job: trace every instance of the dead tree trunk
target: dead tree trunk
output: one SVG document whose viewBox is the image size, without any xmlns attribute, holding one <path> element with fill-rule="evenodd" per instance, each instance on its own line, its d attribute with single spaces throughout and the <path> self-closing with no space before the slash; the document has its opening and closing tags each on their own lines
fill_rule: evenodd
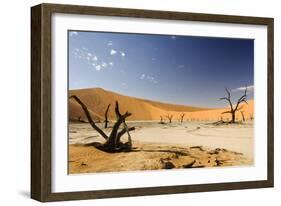
<svg viewBox="0 0 281 206">
<path fill-rule="evenodd" d="M 169 114 L 165 116 L 168 118 L 169 122 L 169 123 L 173 123 L 172 122 L 173 115 L 171 114 L 172 115 Z"/>
<path fill-rule="evenodd" d="M 117 119 L 109 136 L 104 133 L 94 122 L 87 107 L 76 95 L 73 95 L 69 98 L 73 98 L 82 108 L 90 124 L 106 141 L 103 146 L 103 150 L 110 152 L 121 151 L 124 149 L 131 149 L 132 145 L 131 136 L 129 135 L 129 140 L 128 142 L 124 144 L 121 142 L 121 138 L 125 133 L 129 134 L 129 132 L 135 130 L 135 128 L 134 127 L 128 128 L 128 127 L 125 122 L 126 118 L 132 115 L 132 114 L 127 111 L 126 113 L 122 115 L 119 110 L 118 100 L 117 102 L 116 100 L 115 111 L 116 117 Z M 119 130 L 119 126 L 123 123 L 124 127 L 120 132 Z"/>
<path fill-rule="evenodd" d="M 245 118 L 244 113 L 243 111 L 240 111 L 242 118 L 243 122 L 245 122 Z"/>
<path fill-rule="evenodd" d="M 250 117 L 250 120 L 253 120 L 254 118 L 252 114 Z"/>
<path fill-rule="evenodd" d="M 244 95 L 243 95 L 238 99 L 236 104 L 234 108 L 234 105 L 232 104 L 231 97 L 229 90 L 226 87 L 225 89 L 227 93 L 227 97 L 223 97 L 219 99 L 221 100 L 225 100 L 229 103 L 230 107 L 230 110 L 228 111 L 223 112 L 222 114 L 229 113 L 231 114 L 231 119 L 230 123 L 235 123 L 235 115 L 236 111 L 240 111 L 238 110 L 242 108 L 239 108 L 240 103 L 245 102 L 247 104 L 248 104 L 246 100 L 247 96 L 247 86 L 244 93 Z"/>
<path fill-rule="evenodd" d="M 134 130 L 134 128 L 132 129 L 128 128 L 125 123 L 125 119 L 130 116 L 131 116 L 131 113 L 128 113 L 128 111 L 123 115 L 122 116 L 119 110 L 119 107 L 118 102 L 116 102 L 115 109 L 116 118 L 117 120 L 114 125 L 110 135 L 107 140 L 106 145 L 109 149 L 109 150 L 113 150 L 116 148 L 120 147 L 120 140 L 122 135 L 129 131 Z M 119 128 L 122 123 L 123 123 L 125 127 L 119 133 L 118 130 Z"/>
<path fill-rule="evenodd" d="M 108 118 L 108 112 L 110 107 L 110 103 L 107 107 L 106 111 L 105 112 L 105 122 L 104 120 L 105 125 L 104 128 L 107 128 L 108 126 L 108 121 L 109 123 Z"/>
<path fill-rule="evenodd" d="M 160 124 L 163 124 L 164 122 L 163 118 L 160 114 Z"/>
<path fill-rule="evenodd" d="M 183 122 L 183 118 L 184 120 L 185 113 L 184 113 L 182 114 L 181 114 L 180 119 L 181 125 Z"/>
</svg>

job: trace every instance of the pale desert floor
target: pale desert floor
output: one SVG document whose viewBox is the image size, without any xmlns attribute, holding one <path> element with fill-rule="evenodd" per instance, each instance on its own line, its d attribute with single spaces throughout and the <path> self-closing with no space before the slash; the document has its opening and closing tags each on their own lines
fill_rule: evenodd
<svg viewBox="0 0 281 206">
<path fill-rule="evenodd" d="M 175 122 L 171 124 L 160 124 L 154 121 L 147 121 L 145 122 L 126 122 L 130 126 L 135 126 L 136 130 L 131 132 L 135 152 L 107 153 L 99 150 L 94 147 L 89 145 L 94 142 L 99 142 L 103 143 L 104 139 L 86 123 L 69 123 L 69 173 L 105 172 L 112 171 L 121 171 L 144 170 L 177 168 L 191 168 L 221 166 L 232 166 L 253 165 L 254 131 L 252 121 L 248 121 L 242 124 L 214 125 L 209 122 L 185 122 L 182 124 Z M 122 140 L 126 142 L 127 135 L 124 135 Z M 104 130 L 109 134 L 111 128 Z M 103 124 L 97 124 L 102 128 Z"/>
</svg>

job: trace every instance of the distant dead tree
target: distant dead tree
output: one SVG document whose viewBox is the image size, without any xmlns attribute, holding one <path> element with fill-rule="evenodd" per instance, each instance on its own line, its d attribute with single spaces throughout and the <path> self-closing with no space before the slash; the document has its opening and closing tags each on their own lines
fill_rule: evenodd
<svg viewBox="0 0 281 206">
<path fill-rule="evenodd" d="M 163 124 L 164 122 L 163 116 L 160 115 L 160 124 Z"/>
<path fill-rule="evenodd" d="M 244 111 L 240 111 L 242 117 L 243 123 L 245 120 Z"/>
<path fill-rule="evenodd" d="M 122 115 L 119 110 L 119 108 L 118 101 L 116 101 L 115 107 L 116 121 L 109 136 L 104 133 L 103 130 L 98 127 L 93 120 L 87 107 L 80 99 L 80 98 L 75 95 L 70 96 L 70 98 L 72 98 L 80 105 L 84 112 L 90 124 L 106 141 L 102 146 L 102 149 L 108 152 L 113 152 L 131 149 L 132 147 L 132 141 L 129 132 L 135 130 L 135 128 L 133 127 L 128 127 L 125 121 L 126 118 L 132 115 L 132 114 L 127 111 L 126 113 Z M 124 143 L 121 142 L 121 138 L 126 132 L 128 135 L 128 142 Z M 120 128 L 121 124 L 123 124 L 123 128 L 120 132 L 119 130 L 119 126 Z"/>
<path fill-rule="evenodd" d="M 250 116 L 250 120 L 253 120 L 254 118 L 252 113 Z"/>
<path fill-rule="evenodd" d="M 105 118 L 104 122 L 105 124 L 104 128 L 107 128 L 108 126 L 108 121 L 109 123 L 108 118 L 108 112 L 111 105 L 112 104 L 108 104 L 107 108 L 105 112 Z"/>
<path fill-rule="evenodd" d="M 228 111 L 223 112 L 222 114 L 229 113 L 231 114 L 231 119 L 230 123 L 235 123 L 236 118 L 235 117 L 235 113 L 240 109 L 239 106 L 242 102 L 246 102 L 244 103 L 248 104 L 246 100 L 247 96 L 247 86 L 244 93 L 245 94 L 241 96 L 237 101 L 237 102 L 235 106 L 233 105 L 231 99 L 231 95 L 228 89 L 226 87 L 225 89 L 227 93 L 227 97 L 223 97 L 219 99 L 221 100 L 225 100 L 229 103 L 230 107 L 230 110 Z"/>
<path fill-rule="evenodd" d="M 184 120 L 185 113 L 183 113 L 180 115 L 180 119 L 181 125 L 183 122 L 183 118 Z"/>
<path fill-rule="evenodd" d="M 166 116 L 168 119 L 170 124 L 171 123 L 172 123 L 173 114 L 167 114 Z"/>
</svg>

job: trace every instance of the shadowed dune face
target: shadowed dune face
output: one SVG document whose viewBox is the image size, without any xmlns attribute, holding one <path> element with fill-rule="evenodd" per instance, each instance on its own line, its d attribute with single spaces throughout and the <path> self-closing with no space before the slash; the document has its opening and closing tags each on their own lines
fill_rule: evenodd
<svg viewBox="0 0 281 206">
<path fill-rule="evenodd" d="M 77 95 L 87 106 L 92 116 L 96 120 L 104 120 L 104 114 L 108 105 L 108 104 L 112 104 L 108 113 L 108 117 L 111 121 L 115 119 L 115 115 L 114 111 L 115 101 L 119 102 L 121 114 L 127 111 L 134 114 L 127 119 L 130 120 L 159 120 L 161 115 L 162 117 L 167 120 L 166 115 L 172 113 L 174 121 L 178 121 L 183 113 L 185 112 L 184 121 L 191 120 L 197 121 L 212 120 L 220 120 L 222 116 L 224 120 L 230 119 L 230 114 L 223 114 L 221 113 L 228 110 L 228 108 L 215 109 L 207 108 L 203 108 L 181 105 L 170 104 L 141 99 L 133 97 L 129 97 L 112 92 L 104 90 L 100 88 L 89 89 L 73 90 L 69 91 L 69 96 L 73 95 Z M 87 119 L 84 113 L 79 105 L 74 100 L 70 99 L 69 102 L 69 120 L 79 120 L 86 121 Z M 246 119 L 252 118 L 254 113 L 253 109 L 254 107 L 254 100 L 247 101 L 250 104 L 241 104 L 242 111 Z M 239 110 L 236 114 L 236 118 L 241 121 L 242 115 Z"/>
</svg>

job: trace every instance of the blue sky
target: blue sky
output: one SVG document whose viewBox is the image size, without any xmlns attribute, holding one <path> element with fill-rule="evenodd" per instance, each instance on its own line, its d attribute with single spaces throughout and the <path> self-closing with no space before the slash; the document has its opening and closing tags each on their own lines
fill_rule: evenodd
<svg viewBox="0 0 281 206">
<path fill-rule="evenodd" d="M 248 91 L 249 99 L 253 99 L 254 65 L 254 40 L 246 39 L 218 38 L 183 36 L 115 33 L 102 32 L 68 31 L 69 51 L 69 89 L 93 88 L 98 87 L 126 95 L 165 102 L 206 107 L 219 107 L 226 106 L 226 102 L 217 100 L 221 97 L 225 96 L 225 86 L 231 91 L 234 102 L 242 93 L 245 86 L 249 87 Z"/>
</svg>

